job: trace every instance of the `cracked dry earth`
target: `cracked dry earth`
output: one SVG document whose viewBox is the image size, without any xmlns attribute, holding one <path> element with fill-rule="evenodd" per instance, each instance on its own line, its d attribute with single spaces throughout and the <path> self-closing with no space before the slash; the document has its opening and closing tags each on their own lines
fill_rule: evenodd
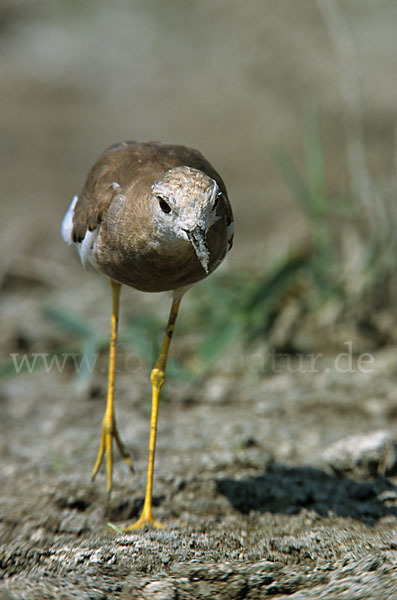
<svg viewBox="0 0 397 600">
<path fill-rule="evenodd" d="M 392 348 L 375 353 L 372 372 L 342 373 L 332 369 L 333 357 L 325 358 L 316 373 L 286 369 L 269 376 L 222 372 L 222 366 L 199 387 L 187 390 L 170 381 L 160 411 L 159 439 L 155 478 L 155 517 L 168 525 L 166 529 L 119 535 L 107 526 L 108 520 L 121 528 L 138 515 L 143 499 L 149 414 L 147 373 L 119 374 L 117 394 L 118 417 L 122 434 L 135 462 L 136 475 L 131 476 L 122 460 L 116 461 L 114 491 L 107 505 L 103 472 L 92 485 L 88 480 L 96 452 L 104 402 L 103 393 L 84 394 L 75 390 L 70 375 L 36 373 L 7 380 L 2 392 L 1 449 L 1 599 L 79 598 L 97 600 L 109 598 L 200 599 L 253 599 L 271 597 L 282 599 L 348 598 L 352 600 L 397 598 L 397 509 L 396 478 L 397 352 Z"/>
</svg>

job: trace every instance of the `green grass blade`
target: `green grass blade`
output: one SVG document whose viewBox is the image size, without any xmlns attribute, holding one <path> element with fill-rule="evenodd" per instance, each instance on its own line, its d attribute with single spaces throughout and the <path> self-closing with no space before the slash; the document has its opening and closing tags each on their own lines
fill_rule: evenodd
<svg viewBox="0 0 397 600">
<path fill-rule="evenodd" d="M 198 349 L 198 357 L 201 363 L 201 369 L 206 370 L 212 367 L 216 361 L 236 339 L 240 336 L 244 329 L 244 321 L 240 318 L 235 318 L 224 322 L 216 327 L 212 332 L 211 336 L 205 339 Z"/>
<path fill-rule="evenodd" d="M 292 160 L 286 152 L 282 149 L 278 149 L 273 153 L 274 159 L 286 183 L 290 189 L 293 195 L 301 205 L 306 214 L 311 215 L 310 192 L 306 184 L 296 168 Z"/>
<path fill-rule="evenodd" d="M 44 316 L 58 326 L 67 332 L 81 337 L 96 337 L 96 334 L 93 328 L 89 327 L 83 319 L 65 310 L 49 306 L 44 307 Z"/>
<path fill-rule="evenodd" d="M 270 300 L 274 302 L 293 278 L 297 277 L 302 270 L 310 265 L 310 255 L 303 253 L 297 253 L 294 255 L 289 255 L 273 268 L 273 270 L 259 281 L 251 296 L 247 301 L 245 312 L 249 314 L 259 306 L 260 307 Z"/>
<path fill-rule="evenodd" d="M 306 164 L 308 185 L 307 185 L 309 193 L 307 199 L 309 212 L 312 218 L 323 218 L 326 216 L 327 206 L 326 200 L 327 194 L 326 190 L 327 186 L 326 181 L 325 165 L 322 146 L 320 138 L 319 127 L 317 116 L 314 110 L 306 110 L 305 121 L 305 132 Z"/>
</svg>

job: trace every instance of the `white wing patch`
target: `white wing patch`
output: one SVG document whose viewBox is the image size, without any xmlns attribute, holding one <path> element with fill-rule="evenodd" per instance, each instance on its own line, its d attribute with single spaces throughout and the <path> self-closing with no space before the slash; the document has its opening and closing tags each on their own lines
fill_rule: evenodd
<svg viewBox="0 0 397 600">
<path fill-rule="evenodd" d="M 62 226 L 61 230 L 64 241 L 69 245 L 73 243 L 72 235 L 73 227 L 73 222 L 74 212 L 75 206 L 78 200 L 78 196 L 74 196 L 74 197 L 66 213 L 62 222 Z"/>
<path fill-rule="evenodd" d="M 98 231 L 98 228 L 93 231 L 87 231 L 83 240 L 81 243 L 77 243 L 77 248 L 83 267 L 85 268 L 88 261 L 95 266 L 95 262 L 93 254 L 93 250 L 97 235 Z"/>
<path fill-rule="evenodd" d="M 92 253 L 98 232 L 98 228 L 93 231 L 87 231 L 84 238 L 81 243 L 76 243 L 77 248 L 83 267 L 85 268 L 88 261 L 95 265 L 95 261 Z M 64 217 L 61 230 L 64 241 L 69 245 L 74 244 L 72 237 L 74 213 L 75 207 L 79 197 L 75 195 Z"/>
</svg>

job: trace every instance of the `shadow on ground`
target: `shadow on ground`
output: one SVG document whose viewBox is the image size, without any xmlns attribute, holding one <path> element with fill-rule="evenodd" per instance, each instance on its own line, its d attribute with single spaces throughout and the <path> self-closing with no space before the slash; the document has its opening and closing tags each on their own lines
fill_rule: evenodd
<svg viewBox="0 0 397 600">
<path fill-rule="evenodd" d="M 216 481 L 217 490 L 225 496 L 236 510 L 245 515 L 252 511 L 288 514 L 298 514 L 303 508 L 315 511 L 318 515 L 325 516 L 331 512 L 336 515 L 343 517 L 349 517 L 359 520 L 368 525 L 372 525 L 375 521 L 387 515 L 397 515 L 397 509 L 393 507 L 386 507 L 380 496 L 387 491 L 395 492 L 397 488 L 387 480 L 382 478 L 371 481 L 360 482 L 348 478 L 331 475 L 318 468 L 307 466 L 289 468 L 283 465 L 276 465 L 263 475 L 241 479 L 223 478 Z"/>
</svg>

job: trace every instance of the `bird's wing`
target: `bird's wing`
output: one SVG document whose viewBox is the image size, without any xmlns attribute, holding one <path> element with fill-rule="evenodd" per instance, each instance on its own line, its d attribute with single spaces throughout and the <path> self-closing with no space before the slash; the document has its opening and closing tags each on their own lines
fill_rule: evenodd
<svg viewBox="0 0 397 600">
<path fill-rule="evenodd" d="M 115 196 L 119 194 L 123 183 L 122 178 L 123 168 L 123 151 L 127 145 L 124 144 L 117 144 L 107 149 L 93 166 L 89 172 L 82 191 L 74 208 L 72 238 L 73 241 L 78 243 L 83 241 L 87 232 L 95 231 L 99 226 L 108 209 L 110 204 Z"/>
</svg>

